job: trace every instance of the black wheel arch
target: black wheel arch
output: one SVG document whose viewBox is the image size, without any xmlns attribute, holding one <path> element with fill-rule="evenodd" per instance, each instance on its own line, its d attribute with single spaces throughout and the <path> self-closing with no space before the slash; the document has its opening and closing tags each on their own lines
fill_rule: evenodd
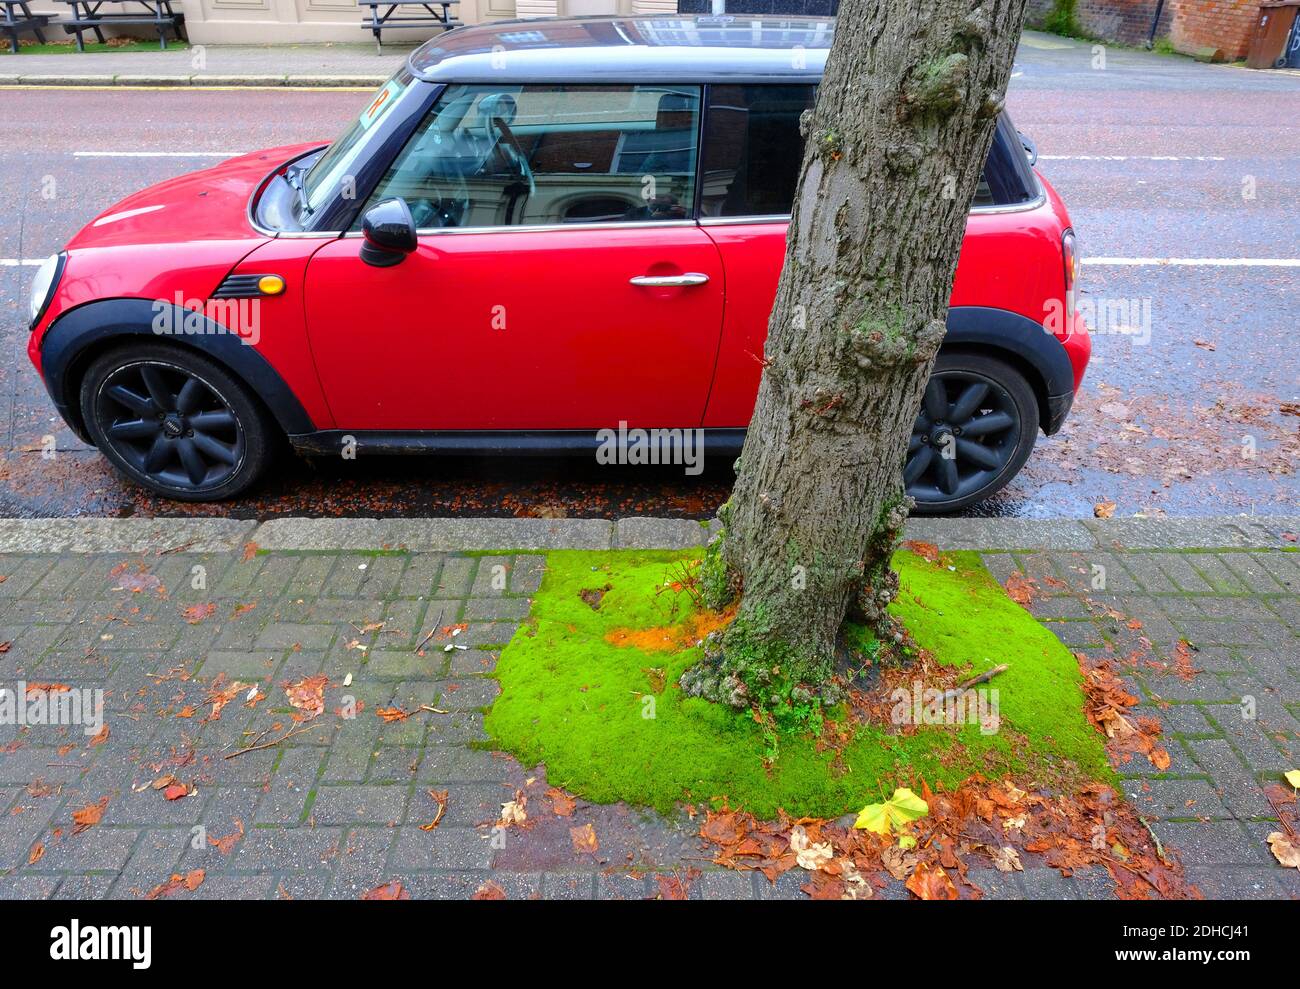
<svg viewBox="0 0 1300 989">
<path fill-rule="evenodd" d="M 192 351 L 214 361 L 246 385 L 285 434 L 311 432 L 316 428 L 293 392 L 266 358 L 232 331 L 204 315 L 171 304 L 140 298 L 113 298 L 86 303 L 60 315 L 41 338 L 41 371 L 44 384 L 58 412 L 81 439 L 90 443 L 78 400 L 81 380 L 90 364 L 108 349 L 140 337 Z M 193 327 L 193 333 L 159 334 L 153 330 L 156 318 L 168 309 L 172 325 Z"/>
<path fill-rule="evenodd" d="M 1071 405 L 1074 389 L 1073 369 L 1064 346 L 1040 324 L 1020 314 L 998 308 L 971 306 L 956 306 L 949 309 L 946 334 L 940 353 L 966 353 L 979 354 L 1000 359 L 1015 369 L 1026 379 L 1034 393 L 1038 406 L 1040 427 L 1047 436 L 1058 431 Z"/>
</svg>

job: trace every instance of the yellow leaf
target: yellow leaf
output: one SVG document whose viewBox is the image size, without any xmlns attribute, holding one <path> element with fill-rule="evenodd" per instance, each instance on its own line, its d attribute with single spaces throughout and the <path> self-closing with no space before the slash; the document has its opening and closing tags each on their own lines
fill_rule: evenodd
<svg viewBox="0 0 1300 989">
<path fill-rule="evenodd" d="M 1300 769 L 1288 771 L 1284 775 L 1284 777 L 1293 788 L 1300 789 Z"/>
<path fill-rule="evenodd" d="M 909 788 L 896 788 L 891 798 L 883 803 L 867 805 L 860 813 L 854 825 L 855 828 L 869 830 L 876 834 L 886 835 L 905 824 L 928 815 L 928 805 Z"/>
</svg>

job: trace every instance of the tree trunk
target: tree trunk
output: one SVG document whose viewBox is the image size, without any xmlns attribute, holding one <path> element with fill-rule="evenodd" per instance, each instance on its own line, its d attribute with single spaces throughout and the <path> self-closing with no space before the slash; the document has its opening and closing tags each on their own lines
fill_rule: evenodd
<svg viewBox="0 0 1300 989">
<path fill-rule="evenodd" d="M 884 629 L 884 608 L 897 586 L 888 564 L 907 510 L 901 471 L 910 434 L 943 333 L 966 218 L 1002 106 L 1027 0 L 843 0 L 816 106 L 802 121 L 806 149 L 787 239 L 787 252 L 766 341 L 764 371 L 732 498 L 723 513 L 724 532 L 705 564 L 705 586 L 715 601 L 740 588 L 740 612 L 709 659 L 683 677 L 684 690 L 741 706 L 831 697 L 839 629 L 850 612 Z"/>
</svg>

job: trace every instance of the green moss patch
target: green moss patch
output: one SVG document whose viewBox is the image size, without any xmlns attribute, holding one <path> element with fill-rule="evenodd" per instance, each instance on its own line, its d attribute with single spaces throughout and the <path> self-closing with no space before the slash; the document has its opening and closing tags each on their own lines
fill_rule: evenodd
<svg viewBox="0 0 1300 989">
<path fill-rule="evenodd" d="M 816 737 L 781 735 L 776 753 L 752 716 L 680 694 L 675 681 L 701 656 L 698 646 L 672 651 L 657 648 L 654 630 L 701 620 L 688 595 L 671 587 L 693 554 L 641 551 L 548 553 L 546 574 L 527 621 L 516 633 L 496 664 L 502 692 L 487 716 L 485 725 L 495 745 L 531 765 L 545 763 L 549 781 L 597 802 L 623 801 L 667 811 L 680 802 L 727 801 L 765 818 L 782 808 L 793 815 L 839 816 L 908 783 L 956 785 L 970 775 L 1029 774 L 1046 785 L 1110 778 L 1101 738 L 1084 720 L 1081 676 L 1074 657 L 1053 635 L 1007 597 L 972 552 L 947 554 L 936 564 L 902 551 L 894 559 L 902 590 L 892 611 L 940 664 L 981 672 L 1001 663 L 1010 668 L 985 686 L 998 691 L 999 731 L 985 734 L 977 724 L 919 726 L 913 733 L 855 723 L 847 745 L 820 752 Z"/>
</svg>

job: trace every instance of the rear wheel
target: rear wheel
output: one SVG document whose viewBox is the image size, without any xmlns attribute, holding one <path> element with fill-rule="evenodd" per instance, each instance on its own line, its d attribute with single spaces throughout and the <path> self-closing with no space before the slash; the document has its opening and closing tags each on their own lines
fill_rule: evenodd
<svg viewBox="0 0 1300 989">
<path fill-rule="evenodd" d="M 916 514 L 932 514 L 955 511 L 984 500 L 1007 484 L 1023 466 L 1035 443 L 1039 421 L 1038 403 L 1028 382 L 1016 369 L 997 359 L 977 354 L 948 353 L 938 356 L 909 443 L 904 472 L 907 493 L 916 500 Z"/>
<path fill-rule="evenodd" d="M 115 466 L 139 485 L 168 498 L 189 501 L 212 501 L 231 497 L 248 489 L 266 469 L 274 433 L 265 413 L 246 387 L 213 361 L 187 350 L 153 343 L 108 352 L 94 361 L 81 381 L 80 400 L 83 419 L 96 446 Z"/>
</svg>

